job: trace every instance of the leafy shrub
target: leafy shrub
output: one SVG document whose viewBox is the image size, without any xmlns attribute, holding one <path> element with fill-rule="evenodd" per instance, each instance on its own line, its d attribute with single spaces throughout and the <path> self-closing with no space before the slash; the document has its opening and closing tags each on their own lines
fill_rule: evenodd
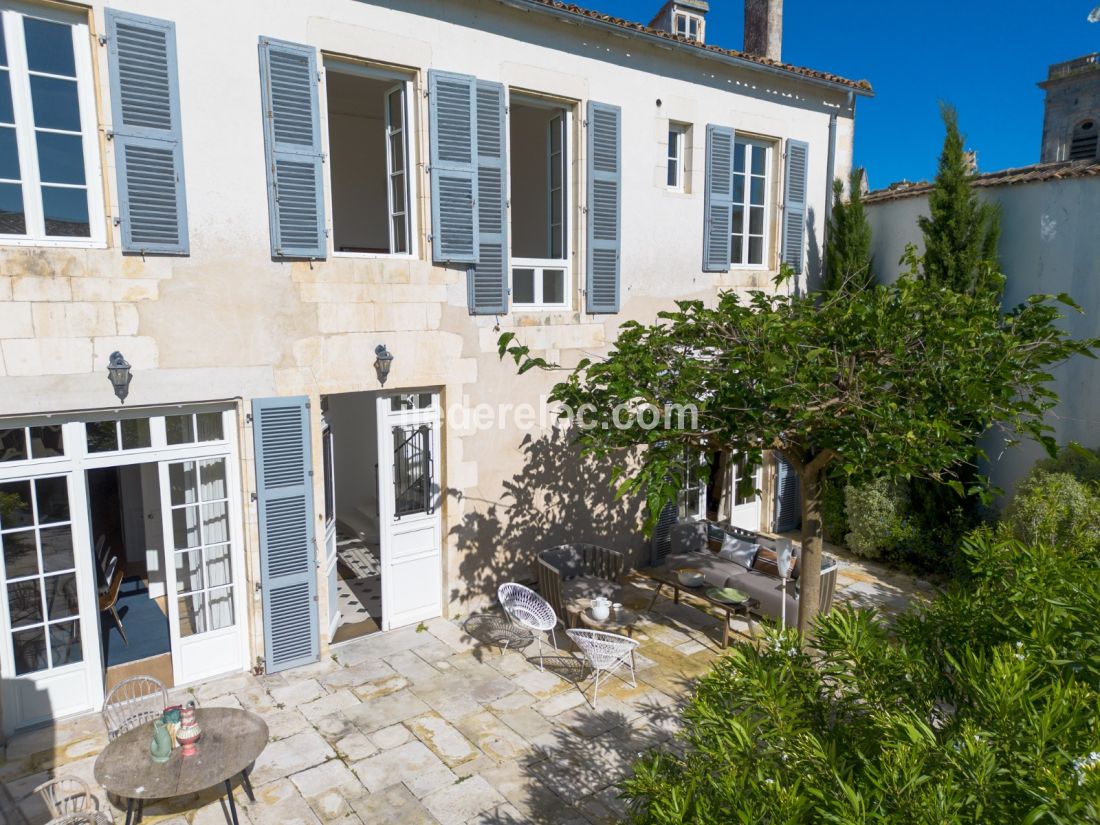
<svg viewBox="0 0 1100 825">
<path fill-rule="evenodd" d="M 882 478 L 863 485 L 849 485 L 844 489 L 846 515 L 850 530 L 845 537 L 848 548 L 857 555 L 868 558 L 878 558 L 897 547 L 907 534 L 904 518 L 907 503 L 906 488 Z"/>
<path fill-rule="evenodd" d="M 622 784 L 631 822 L 664 825 L 675 823 L 860 823 L 864 825 L 1000 825 L 1004 823 L 1100 823 L 1100 658 L 1100 558 L 1096 552 L 1024 545 L 1006 534 L 982 529 L 963 548 L 970 575 L 928 605 L 903 615 L 892 629 L 872 612 L 841 608 L 817 620 L 813 653 L 800 646 L 797 634 L 770 635 L 764 646 L 742 641 L 701 680 L 684 713 L 686 726 L 675 745 L 650 752 L 635 763 L 633 775 Z"/>
<path fill-rule="evenodd" d="M 1044 459 L 1036 464 L 1035 471 L 1044 471 L 1048 473 L 1066 473 L 1083 483 L 1090 485 L 1100 483 L 1100 449 L 1089 449 L 1075 442 L 1071 442 L 1067 445 L 1061 447 L 1056 457 Z"/>
<path fill-rule="evenodd" d="M 1068 473 L 1049 473 L 1042 469 L 1036 469 L 1020 483 L 1005 512 L 1005 520 L 1014 536 L 1022 541 L 1035 543 L 1044 542 L 1067 548 L 1080 541 L 1095 546 L 1100 540 L 1100 500 L 1094 488 L 1087 486 Z"/>
<path fill-rule="evenodd" d="M 822 486 L 822 517 L 824 537 L 829 542 L 839 545 L 844 543 L 846 534 L 850 531 L 845 509 L 845 492 L 846 482 L 843 476 L 826 476 Z"/>
</svg>

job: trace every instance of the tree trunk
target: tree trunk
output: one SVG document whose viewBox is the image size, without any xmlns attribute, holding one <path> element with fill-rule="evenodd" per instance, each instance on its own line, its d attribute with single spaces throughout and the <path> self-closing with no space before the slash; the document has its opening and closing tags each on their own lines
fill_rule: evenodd
<svg viewBox="0 0 1100 825">
<path fill-rule="evenodd" d="M 804 635 L 809 633 L 813 622 L 819 611 L 821 581 L 820 577 L 823 549 L 822 490 L 822 469 L 811 468 L 800 473 L 801 492 L 802 548 L 799 564 L 799 601 L 798 628 Z"/>
</svg>

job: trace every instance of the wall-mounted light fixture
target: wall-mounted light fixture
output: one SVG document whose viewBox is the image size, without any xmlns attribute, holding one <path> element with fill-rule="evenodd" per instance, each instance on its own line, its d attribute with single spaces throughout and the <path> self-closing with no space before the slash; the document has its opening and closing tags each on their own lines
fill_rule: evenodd
<svg viewBox="0 0 1100 825">
<path fill-rule="evenodd" d="M 375 348 L 376 360 L 374 364 L 380 385 L 384 386 L 389 375 L 394 357 L 388 350 L 384 344 L 380 344 Z"/>
<path fill-rule="evenodd" d="M 128 388 L 132 379 L 131 366 L 119 351 L 115 351 L 109 356 L 108 377 L 119 400 L 124 403 L 128 393 Z"/>
</svg>

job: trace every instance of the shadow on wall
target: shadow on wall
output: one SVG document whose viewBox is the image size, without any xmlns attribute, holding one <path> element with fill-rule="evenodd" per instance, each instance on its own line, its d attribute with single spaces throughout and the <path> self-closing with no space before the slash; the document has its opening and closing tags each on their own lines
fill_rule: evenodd
<svg viewBox="0 0 1100 825">
<path fill-rule="evenodd" d="M 581 454 L 568 429 L 554 427 L 548 434 L 525 436 L 520 446 L 524 458 L 522 471 L 505 482 L 499 500 L 480 499 L 450 488 L 447 494 L 472 509 L 450 533 L 457 538 L 460 562 L 457 580 L 450 594 L 450 601 L 470 601 L 482 605 L 495 598 L 497 586 L 508 581 L 534 582 L 536 557 L 540 550 L 566 543 L 588 542 L 624 552 L 630 566 L 645 558 L 647 543 L 642 531 L 642 501 L 638 499 L 615 499 L 611 473 L 622 461 L 597 461 Z"/>
<path fill-rule="evenodd" d="M 12 776 L 20 776 L 19 772 L 10 775 L 5 774 L 0 782 L 0 823 L 7 825 L 32 825 L 39 822 L 45 822 L 51 817 L 44 804 L 33 789 L 54 776 L 53 770 L 45 772 L 36 772 L 31 776 L 11 781 Z M 4 718 L 4 713 L 12 711 L 0 704 L 0 766 L 11 766 L 31 751 L 37 754 L 54 752 L 54 726 L 50 724 L 9 737 L 3 736 L 4 725 L 14 720 Z M 23 703 L 35 709 L 36 713 L 52 717 L 48 694 L 31 680 L 0 678 L 0 697 L 6 699 L 19 694 Z"/>
<path fill-rule="evenodd" d="M 805 294 L 819 290 L 824 282 L 823 257 L 818 241 L 815 221 L 816 217 L 814 208 L 812 206 L 807 209 L 806 221 L 807 245 L 806 272 L 804 276 L 805 282 Z"/>
</svg>

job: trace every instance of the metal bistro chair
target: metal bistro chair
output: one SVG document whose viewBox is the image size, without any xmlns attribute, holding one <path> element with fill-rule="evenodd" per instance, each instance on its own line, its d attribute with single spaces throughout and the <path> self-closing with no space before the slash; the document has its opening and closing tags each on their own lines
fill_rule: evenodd
<svg viewBox="0 0 1100 825">
<path fill-rule="evenodd" d="M 550 604 L 544 599 L 532 590 L 518 583 L 505 583 L 498 588 L 498 598 L 505 612 L 513 623 L 530 632 L 537 639 L 540 663 L 540 670 L 544 670 L 542 650 L 542 633 L 548 631 L 554 648 L 557 649 L 555 630 L 559 620 Z M 508 641 L 504 641 L 504 648 L 507 649 Z"/>
<path fill-rule="evenodd" d="M 613 674 L 618 668 L 625 666 L 629 670 L 631 687 L 636 687 L 634 660 L 634 652 L 640 643 L 636 640 L 609 632 L 585 629 L 566 629 L 567 635 L 578 647 L 595 672 L 594 691 L 592 706 L 596 706 L 601 673 L 608 675 Z"/>
<path fill-rule="evenodd" d="M 35 788 L 34 792 L 41 796 L 51 817 L 51 823 L 88 823 L 92 825 L 111 825 L 111 820 L 108 815 L 97 810 L 95 800 L 87 783 L 75 776 L 62 776 L 50 780 Z"/>
<path fill-rule="evenodd" d="M 123 733 L 161 716 L 168 703 L 167 689 L 159 680 L 148 676 L 135 676 L 122 681 L 111 690 L 105 701 L 102 712 L 107 729 L 109 740 L 113 740 Z"/>
<path fill-rule="evenodd" d="M 120 617 L 117 610 L 117 602 L 121 585 L 125 574 L 123 565 L 119 563 L 118 556 L 112 556 L 107 563 L 105 571 L 105 580 L 107 584 L 107 590 L 99 595 L 99 608 L 101 613 L 108 612 L 111 616 L 126 647 L 128 647 L 128 640 Z"/>
</svg>

